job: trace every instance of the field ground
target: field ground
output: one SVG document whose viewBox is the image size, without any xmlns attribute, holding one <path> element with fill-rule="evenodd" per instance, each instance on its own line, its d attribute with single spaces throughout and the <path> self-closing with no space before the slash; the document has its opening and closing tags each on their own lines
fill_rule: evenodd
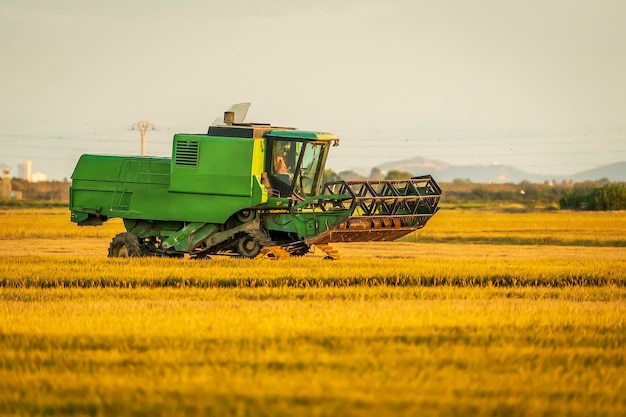
<svg viewBox="0 0 626 417">
<path fill-rule="evenodd" d="M 289 415 L 524 416 L 626 416 L 626 213 L 501 213 L 465 210 L 439 212 L 419 235 L 395 243 L 336 245 L 346 258 L 340 261 L 324 261 L 320 253 L 283 261 L 253 261 L 220 257 L 205 261 L 158 259 L 106 259 L 106 250 L 112 236 L 121 230 L 121 222 L 111 222 L 100 228 L 79 228 L 69 223 L 66 209 L 0 211 L 0 415 Z"/>
</svg>

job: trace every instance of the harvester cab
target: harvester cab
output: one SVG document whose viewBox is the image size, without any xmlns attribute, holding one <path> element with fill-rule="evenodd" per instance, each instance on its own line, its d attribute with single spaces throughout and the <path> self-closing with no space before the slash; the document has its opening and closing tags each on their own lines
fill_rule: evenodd
<svg viewBox="0 0 626 417">
<path fill-rule="evenodd" d="M 332 138 L 326 140 L 317 138 L 313 140 L 307 140 L 276 135 L 271 132 L 266 135 L 268 153 L 266 157 L 266 165 L 270 188 L 277 196 L 290 198 L 295 201 L 301 201 L 306 197 L 310 197 L 319 194 L 324 171 L 325 163 L 331 143 L 338 143 L 338 139 Z"/>
<path fill-rule="evenodd" d="M 316 246 L 335 259 L 340 255 L 328 244 L 336 242 L 375 241 L 394 240 L 423 227 L 436 211 L 442 190 L 429 175 L 405 180 L 339 181 L 323 184 L 323 175 L 330 148 L 339 144 L 339 138 L 333 134 L 276 127 L 266 124 L 244 123 L 229 110 L 218 124 L 210 126 L 207 134 L 174 134 L 172 158 L 82 155 L 74 171 L 70 193 L 71 220 L 82 226 L 99 225 L 111 218 L 122 218 L 127 231 L 115 237 L 109 246 L 109 257 L 160 256 L 203 258 L 216 254 L 229 254 L 251 258 L 262 256 L 278 258 L 304 255 Z"/>
</svg>

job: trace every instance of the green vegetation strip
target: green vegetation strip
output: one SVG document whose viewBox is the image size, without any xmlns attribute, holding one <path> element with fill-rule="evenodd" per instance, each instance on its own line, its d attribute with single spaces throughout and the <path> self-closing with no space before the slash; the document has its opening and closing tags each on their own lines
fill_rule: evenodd
<svg viewBox="0 0 626 417">
<path fill-rule="evenodd" d="M 165 287 L 226 288 L 251 287 L 292 287 L 413 286 L 512 287 L 626 286 L 626 260 L 598 259 L 542 259 L 436 259 L 352 259 L 332 262 L 314 258 L 293 259 L 282 261 L 217 258 L 206 261 L 155 259 L 111 259 L 93 258 L 65 259 L 50 257 L 7 257 L 0 261 L 0 288 L 70 288 L 113 287 L 124 288 L 147 287 L 154 288 Z"/>
</svg>

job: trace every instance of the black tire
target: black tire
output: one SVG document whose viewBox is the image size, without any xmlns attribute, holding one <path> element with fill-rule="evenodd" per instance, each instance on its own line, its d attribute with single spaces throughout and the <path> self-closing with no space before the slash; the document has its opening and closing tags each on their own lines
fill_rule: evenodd
<svg viewBox="0 0 626 417">
<path fill-rule="evenodd" d="M 260 253 L 261 249 L 261 244 L 251 236 L 247 235 L 240 238 L 237 244 L 238 251 L 241 256 L 249 258 L 254 258 Z"/>
<path fill-rule="evenodd" d="M 125 232 L 117 235 L 113 238 L 108 251 L 108 257 L 113 258 L 118 258 L 137 257 L 141 256 L 141 251 L 138 239 L 130 233 Z"/>
</svg>

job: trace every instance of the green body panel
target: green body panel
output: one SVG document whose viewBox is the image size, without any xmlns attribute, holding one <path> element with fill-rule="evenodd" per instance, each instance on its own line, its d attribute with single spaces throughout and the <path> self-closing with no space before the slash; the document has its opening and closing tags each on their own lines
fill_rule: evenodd
<svg viewBox="0 0 626 417">
<path fill-rule="evenodd" d="M 265 215 L 264 220 L 268 229 L 291 233 L 295 233 L 303 240 L 307 240 L 325 232 L 345 220 L 352 212 L 352 208 L 348 207 L 341 208 L 335 207 L 331 210 L 321 210 L 316 204 L 319 198 L 318 196 L 312 196 L 296 204 L 292 205 L 287 213 L 281 213 L 275 210 Z M 288 203 L 288 199 L 276 199 L 270 198 L 266 204 L 267 209 L 273 209 L 279 207 L 286 207 Z M 343 195 L 325 195 L 324 199 L 340 199 L 348 197 Z"/>
<path fill-rule="evenodd" d="M 264 148 L 263 139 L 249 139 L 210 137 L 205 135 L 176 135 L 174 142 L 174 164 L 170 158 L 88 155 L 81 156 L 72 176 L 73 183 L 70 192 L 70 208 L 73 214 L 72 220 L 77 222 L 85 219 L 85 215 L 95 215 L 107 218 L 116 217 L 142 220 L 223 223 L 231 216 L 240 210 L 260 205 L 267 201 L 267 193 L 260 183 L 263 170 Z M 176 151 L 177 143 L 195 141 L 198 145 L 196 158 L 188 152 L 184 160 Z"/>
<path fill-rule="evenodd" d="M 183 226 L 183 222 L 171 221 L 154 221 L 142 220 L 124 219 L 124 225 L 127 230 L 139 238 L 145 238 L 153 236 L 159 236 L 162 238 L 167 238 L 180 230 Z"/>
<path fill-rule="evenodd" d="M 166 239 L 163 243 L 163 247 L 166 249 L 172 247 L 179 251 L 187 251 L 195 247 L 203 240 L 218 230 L 218 226 L 214 224 L 200 223 L 190 223 L 185 226 L 179 231 Z"/>
<path fill-rule="evenodd" d="M 264 220 L 266 225 L 269 230 L 273 230 L 297 234 L 302 241 L 316 236 L 328 230 L 343 221 L 350 214 L 350 210 L 338 210 L 330 212 L 318 212 L 310 210 L 304 210 L 288 213 L 269 213 L 264 216 Z"/>
<path fill-rule="evenodd" d="M 263 166 L 263 148 L 261 139 L 210 137 L 203 135 L 197 135 L 175 134 L 173 144 L 173 162 L 171 168 L 171 178 L 170 191 L 175 192 L 245 197 L 252 197 L 252 192 L 251 180 L 252 176 L 261 174 Z"/>
<path fill-rule="evenodd" d="M 144 158 L 120 156 L 110 156 L 82 155 L 72 175 L 72 186 L 70 190 L 70 208 L 73 213 L 90 214 L 96 214 L 107 217 L 134 217 L 129 214 L 143 211 L 144 207 L 156 206 L 155 210 L 159 216 L 164 216 L 161 201 L 162 195 L 166 194 L 169 186 L 170 171 L 170 158 Z"/>
</svg>

